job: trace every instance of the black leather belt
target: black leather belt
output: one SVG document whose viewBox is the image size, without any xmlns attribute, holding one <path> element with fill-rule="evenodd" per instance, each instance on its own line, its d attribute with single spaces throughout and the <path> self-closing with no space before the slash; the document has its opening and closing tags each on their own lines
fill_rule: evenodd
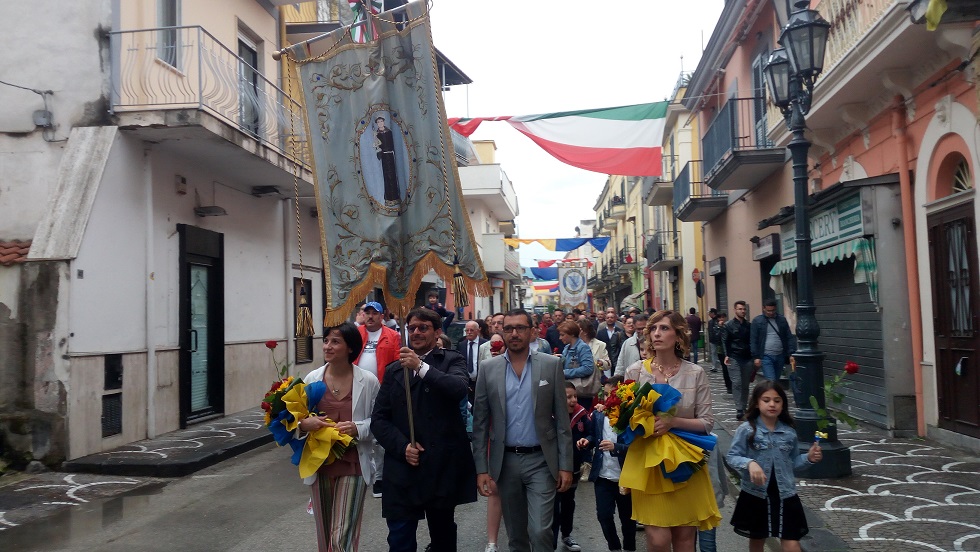
<svg viewBox="0 0 980 552">
<path fill-rule="evenodd" d="M 505 446 L 503 451 L 510 453 L 525 454 L 529 454 L 542 451 L 541 445 L 536 445 L 534 446 Z"/>
</svg>

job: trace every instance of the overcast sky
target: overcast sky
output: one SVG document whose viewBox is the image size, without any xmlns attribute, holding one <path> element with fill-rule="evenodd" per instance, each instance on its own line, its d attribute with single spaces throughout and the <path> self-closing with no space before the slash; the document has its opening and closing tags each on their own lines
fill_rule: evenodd
<svg viewBox="0 0 980 552">
<path fill-rule="evenodd" d="M 694 71 L 723 6 L 723 0 L 638 0 L 624 3 L 607 0 L 565 0 L 560 2 L 535 0 L 494 0 L 480 3 L 471 0 L 433 0 L 431 14 L 435 46 L 473 80 L 473 85 L 455 87 L 445 94 L 448 117 L 520 115 L 645 103 L 666 100 L 673 90 L 681 70 Z M 520 238 L 571 238 L 580 220 L 595 218 L 593 209 L 607 176 L 575 168 L 557 161 L 505 122 L 487 122 L 470 138 L 493 139 L 497 146 L 497 160 L 515 185 L 520 212 L 517 222 Z M 536 245 L 520 247 L 521 265 L 536 266 L 535 260 L 563 257 Z"/>
</svg>

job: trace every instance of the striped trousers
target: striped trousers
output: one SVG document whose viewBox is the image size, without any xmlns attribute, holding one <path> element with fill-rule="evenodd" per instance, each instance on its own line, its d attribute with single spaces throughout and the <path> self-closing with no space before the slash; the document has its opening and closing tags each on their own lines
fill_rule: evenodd
<svg viewBox="0 0 980 552">
<path fill-rule="evenodd" d="M 321 473 L 311 487 L 314 514 L 319 552 L 354 552 L 358 550 L 362 511 L 367 489 L 367 485 L 362 477 L 356 475 L 333 478 L 325 477 Z"/>
</svg>

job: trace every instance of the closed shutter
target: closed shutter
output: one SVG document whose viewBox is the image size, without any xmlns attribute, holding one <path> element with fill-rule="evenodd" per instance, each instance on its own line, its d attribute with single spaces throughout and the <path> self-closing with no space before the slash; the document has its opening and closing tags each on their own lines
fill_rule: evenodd
<svg viewBox="0 0 980 552">
<path fill-rule="evenodd" d="M 714 281 L 716 294 L 716 308 L 720 311 L 726 311 L 730 320 L 734 315 L 729 307 L 729 303 L 727 285 L 727 279 L 725 274 L 720 274 L 714 277 Z"/>
<path fill-rule="evenodd" d="M 848 258 L 813 269 L 814 291 L 817 321 L 820 327 L 819 348 L 826 356 L 824 364 L 825 381 L 829 381 L 843 370 L 844 362 L 853 361 L 859 365 L 859 373 L 845 377 L 849 383 L 842 391 L 846 398 L 841 405 L 828 404 L 829 407 L 843 410 L 856 417 L 882 427 L 887 427 L 887 404 L 884 380 L 882 327 L 882 316 L 870 299 L 867 285 L 853 283 L 853 259 Z"/>
</svg>

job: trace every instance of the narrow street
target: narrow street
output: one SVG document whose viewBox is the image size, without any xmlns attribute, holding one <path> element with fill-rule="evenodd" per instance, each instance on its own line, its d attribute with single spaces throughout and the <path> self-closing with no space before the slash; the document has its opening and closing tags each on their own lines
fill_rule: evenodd
<svg viewBox="0 0 980 552">
<path fill-rule="evenodd" d="M 148 486 L 110 498 L 98 498 L 35 522 L 0 531 L 0 550 L 24 552 L 83 551 L 240 551 L 315 551 L 316 544 L 312 517 L 306 513 L 307 493 L 285 451 L 268 445 L 189 476 L 172 480 L 169 484 Z M 590 483 L 582 483 L 577 494 L 576 529 L 573 534 L 585 551 L 601 551 L 607 548 L 595 517 L 594 495 Z M 460 552 L 483 552 L 486 543 L 485 520 L 485 499 L 457 509 Z M 360 551 L 386 551 L 386 527 L 381 515 L 381 500 L 368 497 L 365 504 Z M 744 549 L 746 542 L 726 528 L 734 501 L 729 499 L 722 513 L 725 519 L 719 531 L 719 550 Z M 419 551 L 429 542 L 424 522 L 419 530 Z M 502 529 L 500 551 L 506 551 L 506 531 Z M 642 535 L 638 535 L 638 550 L 645 550 Z M 137 480 L 142 478 L 101 478 Z"/>
</svg>

